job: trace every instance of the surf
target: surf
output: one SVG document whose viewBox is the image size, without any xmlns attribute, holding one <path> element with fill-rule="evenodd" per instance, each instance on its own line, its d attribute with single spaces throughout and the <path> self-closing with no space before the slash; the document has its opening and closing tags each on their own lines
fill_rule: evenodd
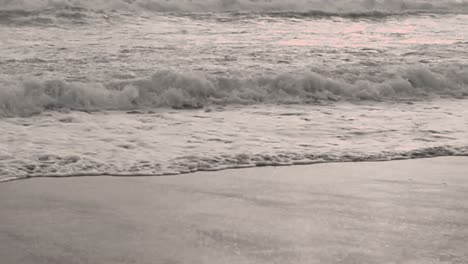
<svg viewBox="0 0 468 264">
<path fill-rule="evenodd" d="M 65 109 L 88 111 L 113 110 L 128 110 L 146 108 L 200 108 L 216 105 L 295 104 L 312 104 L 324 101 L 377 101 L 426 100 L 436 98 L 464 98 L 468 96 L 468 69 L 461 67 L 455 67 L 438 70 L 423 66 L 400 69 L 392 73 L 382 73 L 380 78 L 370 77 L 364 80 L 361 74 L 345 79 L 338 75 L 331 77 L 310 71 L 249 77 L 241 76 L 222 76 L 212 75 L 202 72 L 189 72 L 170 70 L 160 70 L 147 77 L 128 80 L 110 80 L 104 83 L 94 82 L 87 83 L 79 82 L 71 82 L 59 79 L 43 80 L 31 77 L 24 80 L 4 80 L 0 92 L 0 116 L 30 116 L 46 111 L 54 111 Z"/>
</svg>

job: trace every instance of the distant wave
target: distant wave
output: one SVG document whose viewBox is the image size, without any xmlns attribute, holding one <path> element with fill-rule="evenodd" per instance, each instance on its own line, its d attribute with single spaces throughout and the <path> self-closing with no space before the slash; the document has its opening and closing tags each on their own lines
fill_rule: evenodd
<svg viewBox="0 0 468 264">
<path fill-rule="evenodd" d="M 374 19 L 384 18 L 398 16 L 410 16 L 430 14 L 451 14 L 456 13 L 455 11 L 439 10 L 430 10 L 432 11 L 424 10 L 400 11 L 401 12 L 376 10 L 356 11 L 342 12 L 330 11 L 310 10 L 312 11 L 300 12 L 264 12 L 258 14 L 265 16 L 287 18 L 322 18 L 339 17 L 353 19 L 363 19 L 367 18 Z"/>
<path fill-rule="evenodd" d="M 403 17 L 423 15 L 468 14 L 468 11 L 464 12 L 457 10 L 422 10 L 402 11 L 398 12 L 392 11 L 375 10 L 357 11 L 331 11 L 312 10 L 308 11 L 228 11 L 203 13 L 197 12 L 177 11 L 165 12 L 160 14 L 172 16 L 189 18 L 197 20 L 207 20 L 214 19 L 220 22 L 226 22 L 237 21 L 245 19 L 253 19 L 265 17 L 273 18 L 288 19 L 292 18 L 297 19 L 326 19 L 336 17 L 348 19 L 384 19 L 392 17 Z M 40 26 L 59 25 L 63 23 L 80 24 L 93 24 L 99 21 L 108 21 L 113 18 L 116 14 L 109 15 L 101 11 L 89 10 L 75 7 L 71 8 L 67 7 L 62 9 L 48 9 L 36 11 L 20 10 L 0 10 L 0 24 L 7 25 L 16 25 L 23 26 L 36 25 Z"/>
<path fill-rule="evenodd" d="M 198 13 L 176 12 L 169 12 L 168 15 L 186 17 L 199 20 L 212 19 L 216 19 L 221 22 L 227 22 L 236 21 L 244 19 L 256 19 L 260 17 L 287 19 L 327 19 L 337 17 L 337 18 L 352 19 L 384 19 L 394 17 L 404 17 L 430 15 L 443 15 L 468 13 L 468 12 L 463 12 L 452 10 L 417 10 L 399 11 L 377 10 L 353 11 L 332 11 L 311 10 L 307 11 L 254 11 L 248 12 L 240 11 L 236 11 L 217 13 Z"/>
<path fill-rule="evenodd" d="M 322 0 L 299 0 L 291 2 L 275 0 L 142 0 L 53 0 L 0 0 L 0 24 L 7 25 L 18 25 L 22 26 L 35 25 L 41 26 L 58 25 L 63 23 L 82 24 L 92 24 L 98 21 L 107 21 L 117 15 L 122 14 L 128 15 L 149 14 L 164 14 L 187 17 L 195 19 L 216 19 L 218 15 L 223 15 L 223 22 L 248 18 L 266 17 L 281 18 L 310 19 L 319 19 L 335 17 L 350 19 L 384 19 L 390 17 L 423 15 L 468 14 L 468 2 L 464 0 L 446 0 L 442 1 L 420 0 L 336 0 L 332 1 Z"/>
<path fill-rule="evenodd" d="M 412 100 L 421 100 L 437 97 L 464 98 L 468 96 L 468 69 L 463 67 L 448 67 L 441 70 L 432 69 L 422 66 L 417 66 L 394 72 L 384 73 L 379 77 L 368 77 L 356 76 L 351 80 L 348 75 L 346 80 L 338 76 L 333 78 L 313 72 L 308 71 L 297 73 L 282 73 L 272 76 L 250 77 L 223 77 L 197 72 L 180 72 L 169 70 L 161 70 L 146 78 L 131 80 L 110 80 L 105 83 L 92 83 L 70 82 L 63 80 L 41 80 L 33 78 L 22 80 L 4 80 L 0 82 L 0 116 L 29 116 L 49 110 L 69 109 L 90 111 L 103 110 L 127 110 L 150 107 L 154 108 L 171 107 L 176 109 L 189 108 L 199 108 L 209 105 L 277 103 L 282 104 L 308 104 L 323 101 L 351 101 L 368 100 L 373 101 Z"/>
<path fill-rule="evenodd" d="M 91 17 L 89 12 L 81 10 L 76 10 L 65 9 L 61 10 L 45 10 L 39 11 L 17 10 L 0 10 L 0 24 L 7 25 L 18 25 L 22 26 L 37 25 L 52 25 L 63 22 L 77 22 L 81 23 L 92 22 L 86 20 Z M 91 16 L 95 16 L 94 14 Z"/>
<path fill-rule="evenodd" d="M 251 12 L 237 11 L 224 11 L 221 13 L 193 13 L 172 11 L 164 13 L 166 15 L 180 17 L 185 17 L 197 20 L 206 20 L 215 19 L 221 22 L 226 22 L 237 21 L 245 19 L 255 19 L 260 17 L 281 18 L 287 19 L 291 18 L 300 19 L 319 19 L 337 17 L 349 19 L 384 19 L 389 17 L 404 16 L 412 16 L 428 14 L 441 14 L 454 13 L 450 11 L 440 11 L 436 12 L 420 11 L 395 12 L 381 11 L 343 12 L 313 10 L 308 12 L 292 11 L 255 11 Z M 102 11 L 97 11 L 78 8 L 66 8 L 62 9 L 47 9 L 38 11 L 18 10 L 0 10 L 0 24 L 16 26 L 52 26 L 64 24 L 93 24 L 100 21 L 108 21 L 113 18 L 115 14 L 110 16 Z"/>
<path fill-rule="evenodd" d="M 271 12 L 306 12 L 309 10 L 315 10 L 319 12 L 341 14 L 363 14 L 377 12 L 384 14 L 403 13 L 414 11 L 439 12 L 464 13 L 468 12 L 468 2 L 465 0 L 335 0 L 331 1 L 327 0 L 297 0 L 293 1 L 275 0 L 0 0 L 0 10 L 17 10 L 36 11 L 40 10 L 72 8 L 99 11 L 139 11 L 162 12 L 207 12 L 238 11 Z"/>
</svg>

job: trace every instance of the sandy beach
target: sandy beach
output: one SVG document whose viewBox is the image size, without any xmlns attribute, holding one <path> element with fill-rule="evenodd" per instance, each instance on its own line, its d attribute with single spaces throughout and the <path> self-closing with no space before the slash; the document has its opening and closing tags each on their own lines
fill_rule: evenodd
<svg viewBox="0 0 468 264">
<path fill-rule="evenodd" d="M 138 178 L 87 177 L 75 178 L 41 178 L 9 182 L 0 185 L 0 254 L 2 263 L 48 263 L 168 263 L 412 263 L 465 263 L 468 258 L 468 158 L 463 157 L 428 159 L 385 162 L 320 164 L 311 166 L 271 167 L 191 174 L 178 176 Z"/>
</svg>

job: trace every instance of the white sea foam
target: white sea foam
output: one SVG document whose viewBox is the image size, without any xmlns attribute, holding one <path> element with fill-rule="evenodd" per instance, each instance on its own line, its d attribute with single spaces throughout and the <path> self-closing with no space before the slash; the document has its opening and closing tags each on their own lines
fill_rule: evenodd
<svg viewBox="0 0 468 264">
<path fill-rule="evenodd" d="M 32 117 L 0 119 L 0 181 L 20 178 L 50 176 L 57 177 L 88 175 L 111 175 L 124 176 L 177 174 L 205 170 L 216 170 L 257 166 L 270 166 L 305 164 L 324 162 L 375 161 L 461 155 L 468 155 L 468 124 L 466 118 L 468 109 L 467 100 L 437 100 L 436 102 L 396 103 L 332 103 L 325 105 L 295 105 L 281 106 L 275 105 L 213 108 L 208 110 L 175 111 L 171 110 L 87 113 L 81 112 L 59 113 L 46 113 Z"/>
<path fill-rule="evenodd" d="M 43 81 L 35 79 L 13 82 L 3 82 L 0 91 L 0 116 L 27 116 L 49 110 L 71 109 L 80 110 L 126 110 L 150 107 L 195 108 L 213 105 L 274 103 L 301 104 L 316 103 L 322 101 L 353 101 L 368 100 L 372 101 L 413 100 L 422 100 L 435 97 L 463 98 L 468 96 L 468 69 L 456 67 L 439 72 L 425 67 L 414 67 L 394 73 L 382 74 L 382 79 L 359 79 L 359 75 L 352 80 L 344 80 L 339 77 L 331 78 L 312 72 L 307 72 L 250 78 L 232 77 L 219 77 L 193 72 L 186 73 L 167 70 L 159 71 L 147 78 L 128 81 L 119 81 L 104 83 L 87 83 L 69 82 L 62 80 L 49 80 Z"/>
</svg>

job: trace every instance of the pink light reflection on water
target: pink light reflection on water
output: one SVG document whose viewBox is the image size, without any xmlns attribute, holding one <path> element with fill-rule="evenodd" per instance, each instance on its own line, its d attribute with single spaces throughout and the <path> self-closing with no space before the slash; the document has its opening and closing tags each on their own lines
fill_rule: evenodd
<svg viewBox="0 0 468 264">
<path fill-rule="evenodd" d="M 316 47 L 345 48 L 377 48 L 375 47 L 384 48 L 405 47 L 415 45 L 450 45 L 458 42 L 464 33 L 456 33 L 460 29 L 450 28 L 442 28 L 437 23 L 429 22 L 426 24 L 408 19 L 408 20 L 385 22 L 385 26 L 381 23 L 373 21 L 350 21 L 342 20 L 334 22 L 334 26 L 324 25 L 319 21 L 310 21 L 304 22 L 303 30 L 294 34 L 283 34 L 283 38 L 275 43 L 281 46 Z"/>
</svg>

